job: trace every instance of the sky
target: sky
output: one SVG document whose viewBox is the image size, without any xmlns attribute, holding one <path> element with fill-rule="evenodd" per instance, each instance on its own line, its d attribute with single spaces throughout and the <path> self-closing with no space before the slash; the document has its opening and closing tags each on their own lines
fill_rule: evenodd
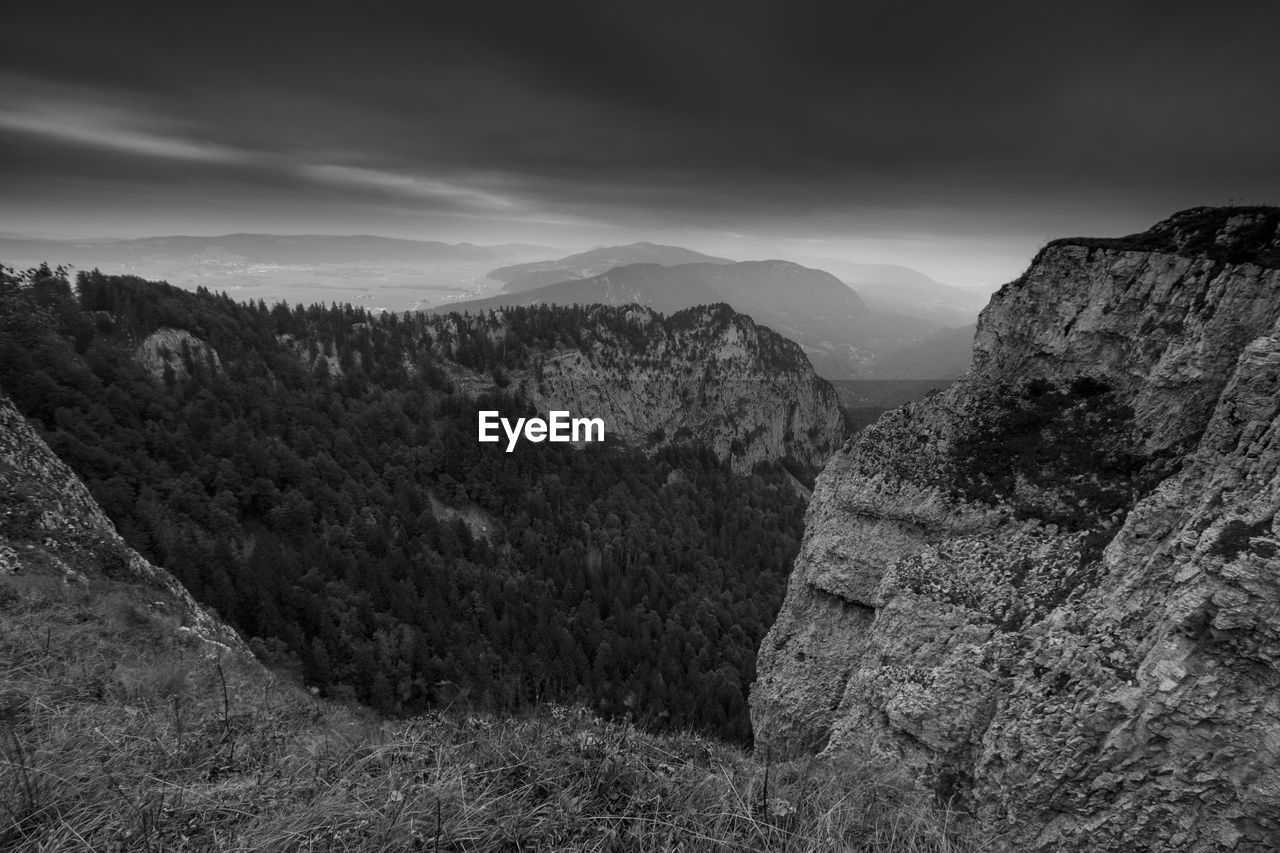
<svg viewBox="0 0 1280 853">
<path fill-rule="evenodd" d="M 822 257 L 910 266 L 954 284 L 991 287 L 1016 276 L 1039 246 L 1054 236 L 1109 236 L 1139 231 L 1176 210 L 1201 204 L 1280 203 L 1280 4 L 1265 2 L 964 3 L 652 0 L 413 2 L 59 2 L 48 0 L 9 8 L 0 66 L 0 234 L 82 238 L 242 232 L 360 234 L 478 243 L 529 242 L 572 250 L 642 240 L 674 243 L 729 257 Z"/>
</svg>

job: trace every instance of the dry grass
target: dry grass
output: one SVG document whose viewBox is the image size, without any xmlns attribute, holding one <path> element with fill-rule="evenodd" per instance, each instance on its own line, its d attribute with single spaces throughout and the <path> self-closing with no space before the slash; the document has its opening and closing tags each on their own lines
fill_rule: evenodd
<svg viewBox="0 0 1280 853">
<path fill-rule="evenodd" d="M 579 709 L 550 707 L 528 717 L 503 719 L 447 713 L 385 724 L 356 709 L 319 702 L 268 674 L 255 663 L 211 656 L 210 648 L 121 594 L 102 593 L 0 579 L 0 849 L 19 851 L 411 851 L 969 851 L 953 821 L 887 769 L 851 757 L 765 766 L 737 749 L 691 734 L 661 737 L 602 721 Z"/>
</svg>

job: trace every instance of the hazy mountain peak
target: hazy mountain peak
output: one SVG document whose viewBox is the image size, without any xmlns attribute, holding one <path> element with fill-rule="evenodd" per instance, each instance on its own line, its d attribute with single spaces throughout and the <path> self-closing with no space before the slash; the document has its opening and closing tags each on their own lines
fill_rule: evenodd
<svg viewBox="0 0 1280 853">
<path fill-rule="evenodd" d="M 645 242 L 637 242 L 625 245 L 600 247 L 554 260 L 518 264 L 492 270 L 487 277 L 504 282 L 504 292 L 515 293 L 569 280 L 590 278 L 614 268 L 636 264 L 655 264 L 663 266 L 673 266 L 692 263 L 732 263 L 726 259 L 711 256 L 681 247 Z"/>
<path fill-rule="evenodd" d="M 971 325 L 990 297 L 981 289 L 960 287 L 940 282 L 918 270 L 898 264 L 858 263 L 832 259 L 815 259 L 815 263 L 837 274 L 841 280 L 860 294 L 870 307 L 878 311 L 896 313 L 918 318 L 946 327 L 959 327 Z"/>
</svg>

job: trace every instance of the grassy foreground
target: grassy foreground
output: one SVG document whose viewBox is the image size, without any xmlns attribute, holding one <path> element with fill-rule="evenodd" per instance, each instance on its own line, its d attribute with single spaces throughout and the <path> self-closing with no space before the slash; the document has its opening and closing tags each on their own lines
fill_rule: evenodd
<svg viewBox="0 0 1280 853">
<path fill-rule="evenodd" d="M 446 711 L 407 721 L 381 721 L 360 710 L 318 700 L 252 661 L 219 649 L 182 629 L 176 619 L 139 601 L 136 589 L 104 580 L 71 585 L 53 575 L 0 577 L 0 849 L 15 851 L 534 851 L 965 851 L 979 849 L 958 836 L 955 821 L 916 793 L 890 770 L 848 757 L 767 766 L 744 752 L 693 734 L 657 737 L 625 724 L 603 722 L 583 710 L 552 706 L 518 719 Z"/>
</svg>

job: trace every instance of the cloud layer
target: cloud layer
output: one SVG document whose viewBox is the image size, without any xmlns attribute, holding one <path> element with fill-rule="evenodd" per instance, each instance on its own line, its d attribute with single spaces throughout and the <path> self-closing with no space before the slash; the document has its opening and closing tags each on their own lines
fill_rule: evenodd
<svg viewBox="0 0 1280 853">
<path fill-rule="evenodd" d="M 142 232 L 168 221 L 170 230 L 380 231 L 400 236 L 595 243 L 640 236 L 687 237 L 709 248 L 782 248 L 803 240 L 846 255 L 904 245 L 981 278 L 1051 234 L 1139 229 L 1177 206 L 1280 199 L 1280 121 L 1274 112 L 1280 69 L 1272 43 L 1278 16 L 1273 3 L 1241 2 L 1217 13 L 1187 2 L 1035 4 L 736 2 L 482 3 L 444 11 L 429 3 L 197 3 L 85 4 L 74 16 L 53 4 L 23 4 L 0 64 L 0 227 L 8 231 Z"/>
</svg>

